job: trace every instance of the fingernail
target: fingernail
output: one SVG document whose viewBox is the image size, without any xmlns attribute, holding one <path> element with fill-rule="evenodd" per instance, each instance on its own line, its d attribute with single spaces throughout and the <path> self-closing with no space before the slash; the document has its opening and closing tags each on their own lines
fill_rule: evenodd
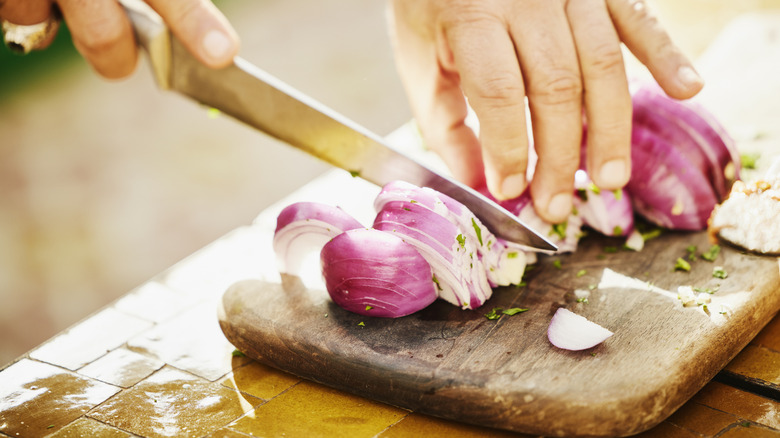
<svg viewBox="0 0 780 438">
<path fill-rule="evenodd" d="M 572 201 L 572 195 L 568 193 L 559 193 L 551 198 L 547 208 L 548 215 L 552 218 L 563 220 L 567 218 L 572 211 L 573 206 Z"/>
<path fill-rule="evenodd" d="M 703 86 L 703 80 L 694 69 L 689 66 L 681 66 L 677 72 L 677 76 L 678 80 L 684 88 L 688 89 Z"/>
<path fill-rule="evenodd" d="M 603 164 L 599 170 L 599 176 L 598 185 L 607 189 L 616 189 L 626 185 L 628 178 L 627 162 L 623 159 L 613 159 Z"/>
<path fill-rule="evenodd" d="M 526 188 L 527 184 L 526 179 L 524 174 L 516 174 L 508 176 L 504 179 L 501 185 L 501 191 L 500 195 L 502 199 L 512 199 L 521 195 Z"/>
<path fill-rule="evenodd" d="M 232 48 L 232 42 L 223 32 L 216 30 L 211 30 L 203 38 L 202 44 L 205 54 L 211 59 L 216 62 L 222 62 L 229 55 Z"/>
</svg>

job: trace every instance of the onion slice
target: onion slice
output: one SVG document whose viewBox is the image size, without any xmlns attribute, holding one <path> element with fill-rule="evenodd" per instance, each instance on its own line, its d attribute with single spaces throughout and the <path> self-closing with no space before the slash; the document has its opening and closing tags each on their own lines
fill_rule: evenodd
<svg viewBox="0 0 780 438">
<path fill-rule="evenodd" d="M 564 308 L 559 308 L 554 315 L 549 325 L 547 334 L 550 342 L 555 346 L 562 349 L 574 351 L 584 350 L 595 346 L 601 343 L 613 335 L 612 332 L 591 321 Z"/>
<path fill-rule="evenodd" d="M 315 251 L 319 252 L 326 242 L 347 230 L 359 228 L 365 228 L 358 221 L 338 207 L 314 202 L 298 202 L 285 207 L 277 218 L 277 225 L 273 240 L 273 246 L 280 272 L 288 274 L 297 275 L 307 255 Z"/>
<path fill-rule="evenodd" d="M 430 305 L 437 297 L 436 288 L 430 266 L 419 252 L 400 238 L 390 233 L 372 229 L 353 229 L 340 234 L 324 245 L 320 254 L 323 274 L 328 293 L 336 304 L 347 310 L 361 315 L 383 317 L 401 317 L 418 311 Z"/>
</svg>

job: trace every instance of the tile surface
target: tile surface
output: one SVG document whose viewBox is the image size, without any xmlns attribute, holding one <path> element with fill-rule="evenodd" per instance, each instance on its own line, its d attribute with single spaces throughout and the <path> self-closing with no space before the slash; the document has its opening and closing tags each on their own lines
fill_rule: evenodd
<svg viewBox="0 0 780 438">
<path fill-rule="evenodd" d="M 111 438 L 129 438 L 133 436 L 129 433 L 89 418 L 82 417 L 66 426 L 49 436 L 49 438 L 86 438 L 90 437 Z"/>
<path fill-rule="evenodd" d="M 280 394 L 301 381 L 301 379 L 292 375 L 269 367 L 253 361 L 246 365 L 236 369 L 232 373 L 221 380 L 222 384 L 229 387 L 262 399 L 268 400 Z"/>
<path fill-rule="evenodd" d="M 160 360 L 148 357 L 131 351 L 124 348 L 118 348 L 79 370 L 80 374 L 114 385 L 126 388 L 134 385 L 162 367 L 165 364 Z"/>
</svg>

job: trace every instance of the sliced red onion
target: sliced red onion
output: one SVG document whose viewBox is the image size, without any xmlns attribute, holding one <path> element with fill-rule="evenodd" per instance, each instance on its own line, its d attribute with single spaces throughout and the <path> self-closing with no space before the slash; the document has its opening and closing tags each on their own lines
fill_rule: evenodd
<svg viewBox="0 0 780 438">
<path fill-rule="evenodd" d="M 365 228 L 358 221 L 338 207 L 312 202 L 298 202 L 290 205 L 283 209 L 277 219 L 277 225 L 273 240 L 273 246 L 277 259 L 277 264 L 281 272 L 294 275 L 298 274 L 306 254 L 315 251 L 319 251 L 328 241 L 347 230 L 359 228 Z"/>
<path fill-rule="evenodd" d="M 575 188 L 574 205 L 584 224 L 607 236 L 628 236 L 634 230 L 634 215 L 630 197 L 624 189 L 613 191 L 601 190 L 594 185 L 584 170 L 578 170 L 575 175 Z"/>
<path fill-rule="evenodd" d="M 717 202 L 717 197 L 707 176 L 694 166 L 682 152 L 652 131 L 641 126 L 634 126 L 632 133 L 632 176 L 626 188 L 632 199 L 635 211 L 650 221 L 662 227 L 685 230 L 701 230 L 706 228 L 707 220 Z"/>
<path fill-rule="evenodd" d="M 418 311 L 428 306 L 437 298 L 436 287 L 430 266 L 422 255 L 412 246 L 393 234 L 371 229 L 353 229 L 340 234 L 325 244 L 321 252 L 322 269 L 328 293 L 336 304 L 349 311 L 363 315 L 382 317 L 401 317 Z"/>
<path fill-rule="evenodd" d="M 601 343 L 613 335 L 612 332 L 593 322 L 564 308 L 559 308 L 554 315 L 549 325 L 547 334 L 550 342 L 555 346 L 559 348 L 574 351 L 584 350 L 595 346 Z"/>
</svg>

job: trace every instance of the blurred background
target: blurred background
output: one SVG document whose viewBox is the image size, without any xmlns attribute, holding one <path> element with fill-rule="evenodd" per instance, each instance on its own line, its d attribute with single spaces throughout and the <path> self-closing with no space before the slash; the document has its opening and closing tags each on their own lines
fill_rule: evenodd
<svg viewBox="0 0 780 438">
<path fill-rule="evenodd" d="M 67 33 L 62 30 L 53 48 L 19 58 L 0 48 L 0 367 L 234 228 L 250 223 L 262 209 L 328 169 L 325 165 L 249 129 L 224 116 L 211 117 L 208 110 L 180 96 L 158 91 L 143 61 L 130 79 L 111 83 L 97 77 L 73 49 Z M 327 2 L 312 0 L 222 0 L 217 2 L 242 37 L 241 56 L 379 134 L 388 134 L 411 117 L 393 62 L 385 21 L 385 2 L 358 0 Z M 651 2 L 669 31 L 690 57 L 697 59 L 726 24 L 744 11 L 780 9 L 780 0 L 656 0 Z"/>
</svg>

